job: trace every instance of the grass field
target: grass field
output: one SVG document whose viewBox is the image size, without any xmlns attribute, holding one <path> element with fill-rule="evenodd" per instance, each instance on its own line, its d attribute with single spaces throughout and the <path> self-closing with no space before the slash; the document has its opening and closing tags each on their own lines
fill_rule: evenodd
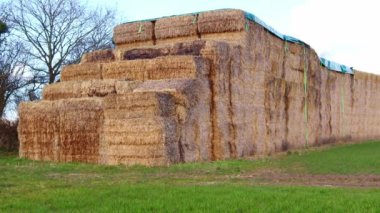
<svg viewBox="0 0 380 213">
<path fill-rule="evenodd" d="M 140 166 L 126 168 L 121 166 L 103 166 L 72 163 L 59 163 L 37 162 L 18 158 L 15 153 L 0 152 L 0 212 L 54 212 L 58 211 L 71 212 L 147 212 L 280 212 L 376 212 L 380 210 L 380 142 L 368 142 L 360 144 L 338 145 L 325 148 L 302 152 L 297 152 L 256 160 L 236 160 L 204 163 L 181 164 L 168 167 L 147 168 Z"/>
</svg>

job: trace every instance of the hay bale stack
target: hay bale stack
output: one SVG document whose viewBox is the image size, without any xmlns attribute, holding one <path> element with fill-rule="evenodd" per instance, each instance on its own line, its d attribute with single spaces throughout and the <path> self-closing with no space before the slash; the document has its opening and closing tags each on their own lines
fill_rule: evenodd
<svg viewBox="0 0 380 213">
<path fill-rule="evenodd" d="M 153 30 L 154 26 L 152 22 L 148 21 L 142 21 L 144 22 L 139 22 L 127 23 L 119 25 L 118 25 L 114 28 L 113 39 L 114 43 L 117 45 L 127 44 L 136 42 L 151 41 L 153 45 L 152 37 L 153 39 Z"/>
<path fill-rule="evenodd" d="M 155 35 L 156 39 L 164 39 L 182 37 L 188 36 L 189 37 L 194 37 L 195 40 L 196 38 L 198 29 L 197 28 L 197 18 L 198 20 L 197 14 L 192 14 L 194 15 L 177 16 L 164 18 L 157 20 L 156 24 L 155 25 Z"/>
<path fill-rule="evenodd" d="M 179 146 L 181 151 L 180 156 L 180 160 L 183 162 L 201 161 L 210 159 L 212 154 L 211 149 L 211 135 L 212 131 L 211 124 L 210 108 L 211 96 L 209 89 L 210 86 L 208 80 L 204 78 L 195 80 L 191 79 L 184 80 L 180 79 L 172 80 L 165 80 L 147 81 L 138 86 L 134 91 L 135 93 L 148 92 L 163 92 L 173 95 L 175 106 L 175 115 L 177 118 L 177 131 L 179 131 Z"/>
<path fill-rule="evenodd" d="M 231 84 L 237 92 L 232 93 L 233 100 L 232 103 L 238 103 L 239 109 L 234 111 L 239 112 L 234 114 L 239 117 L 239 125 L 233 125 L 237 131 L 241 132 L 235 135 L 240 137 L 239 141 L 243 141 L 243 152 L 239 155 L 251 155 L 255 154 L 259 155 L 266 154 L 268 149 L 268 141 L 270 141 L 266 134 L 268 126 L 266 124 L 265 102 L 266 92 L 265 86 L 267 81 L 265 77 L 269 66 L 265 59 L 265 56 L 269 55 L 268 48 L 264 48 L 266 40 L 264 38 L 265 34 L 261 28 L 253 28 L 257 25 L 252 24 L 249 29 L 251 29 L 245 39 L 239 42 L 239 46 L 243 47 L 246 46 L 250 48 L 243 48 L 238 52 L 241 52 L 241 57 L 236 60 L 241 62 L 241 71 L 235 73 L 239 74 L 236 80 L 238 83 Z M 244 126 L 251 126 L 252 128 L 245 129 Z M 257 42 L 260 38 L 262 42 Z"/>
<path fill-rule="evenodd" d="M 102 50 L 98 50 L 84 54 L 81 59 L 81 63 L 87 63 L 104 62 L 110 62 L 115 61 L 115 57 L 114 50 L 110 49 L 106 49 Z"/>
<path fill-rule="evenodd" d="M 36 160 L 63 161 L 76 161 L 97 163 L 99 158 L 98 149 L 102 124 L 102 100 L 94 98 L 85 99 L 67 99 L 63 101 L 43 101 L 35 103 L 24 104 L 20 105 L 20 123 L 19 130 L 20 140 L 20 156 Z"/>
<path fill-rule="evenodd" d="M 368 73 L 357 71 L 354 77 L 354 85 L 355 91 L 356 109 L 356 121 L 362 125 L 356 127 L 356 132 L 359 132 L 359 138 L 363 140 L 363 138 L 367 139 L 377 139 L 379 136 L 378 126 L 379 128 L 379 122 L 376 115 L 380 114 L 378 110 L 379 98 L 379 94 L 378 87 L 379 89 L 378 77 Z"/>
<path fill-rule="evenodd" d="M 85 63 L 83 64 L 79 64 L 69 65 L 64 67 L 61 73 L 61 81 L 67 81 L 78 80 L 76 81 L 83 80 L 87 80 L 102 79 L 101 66 L 101 64 L 95 63 Z"/>
<path fill-rule="evenodd" d="M 319 135 L 319 139 L 318 143 L 321 144 L 325 144 L 333 142 L 331 135 L 332 134 L 331 117 L 331 95 L 330 90 L 331 92 L 330 86 L 331 88 L 330 72 L 326 70 L 322 70 L 320 67 L 321 71 L 321 75 L 320 94 L 320 101 L 321 105 L 320 112 L 320 124 Z"/>
<path fill-rule="evenodd" d="M 124 164 L 129 165 L 143 162 L 150 163 L 144 165 L 165 165 L 179 161 L 178 139 L 176 133 L 176 129 L 175 104 L 171 95 L 163 93 L 153 92 L 140 92 L 121 95 L 116 95 L 110 96 L 105 99 L 104 136 L 104 144 L 107 148 L 103 155 L 107 156 L 105 160 L 107 164 Z"/>
<path fill-rule="evenodd" d="M 202 51 L 202 55 L 210 61 L 210 75 L 209 73 L 211 95 L 210 114 L 213 128 L 211 158 L 214 160 L 231 158 L 253 152 L 254 146 L 252 140 L 254 137 L 251 130 L 243 129 L 244 126 L 252 124 L 252 120 L 247 118 L 245 113 L 252 108 L 246 97 L 250 95 L 248 91 L 256 86 L 252 83 L 252 79 L 247 72 L 243 72 L 242 54 L 241 47 L 236 45 L 223 42 L 207 42 L 205 47 Z"/>
<path fill-rule="evenodd" d="M 151 21 L 128 23 L 115 27 L 114 39 L 116 44 L 116 50 L 104 50 L 86 54 L 79 65 L 70 65 L 63 69 L 61 83 L 50 85 L 44 89 L 44 101 L 22 104 L 20 108 L 20 156 L 38 160 L 77 161 L 107 164 L 122 164 L 126 165 L 141 164 L 152 166 L 183 162 L 217 160 L 255 155 L 266 155 L 275 152 L 340 141 L 378 139 L 380 126 L 380 77 L 358 71 L 354 76 L 333 71 L 321 66 L 316 52 L 306 45 L 284 41 L 262 26 L 246 19 L 243 10 L 220 10 L 176 17 L 169 17 Z"/>
<path fill-rule="evenodd" d="M 353 113 L 353 124 L 361 124 L 359 125 L 352 125 L 351 130 L 352 134 L 355 138 L 357 140 L 363 140 L 365 137 L 367 131 L 366 130 L 367 117 L 366 115 L 368 111 L 367 104 L 367 100 L 368 92 L 366 87 L 367 83 L 366 78 L 365 80 L 366 75 L 364 73 L 360 72 L 355 72 L 354 79 L 354 83 L 353 88 L 354 86 L 353 99 L 354 100 L 353 105 L 354 110 Z"/>
</svg>

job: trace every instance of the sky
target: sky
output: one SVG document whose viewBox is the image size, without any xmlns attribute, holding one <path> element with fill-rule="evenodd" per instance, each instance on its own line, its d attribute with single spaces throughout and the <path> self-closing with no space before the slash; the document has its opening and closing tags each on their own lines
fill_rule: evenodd
<svg viewBox="0 0 380 213">
<path fill-rule="evenodd" d="M 380 31 L 377 26 L 380 19 L 379 7 L 377 1 L 373 0 L 258 0 L 106 0 L 92 0 L 87 3 L 93 6 L 104 6 L 117 9 L 119 16 L 116 21 L 119 23 L 160 17 L 215 9 L 230 8 L 241 9 L 254 14 L 281 33 L 295 37 L 311 45 L 319 55 L 331 60 L 353 67 L 357 70 L 380 74 L 380 58 L 378 53 L 380 49 L 380 42 L 376 39 L 380 38 Z"/>
</svg>

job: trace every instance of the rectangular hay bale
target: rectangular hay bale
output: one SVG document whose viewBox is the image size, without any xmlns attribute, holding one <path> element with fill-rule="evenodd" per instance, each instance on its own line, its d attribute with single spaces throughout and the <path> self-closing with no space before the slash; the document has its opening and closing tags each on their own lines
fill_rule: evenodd
<svg viewBox="0 0 380 213">
<path fill-rule="evenodd" d="M 208 75 L 209 70 L 209 66 L 208 60 L 200 57 L 194 56 L 169 56 L 165 57 L 160 57 L 153 59 L 145 59 L 122 61 L 104 64 L 103 65 L 103 79 L 115 79 L 132 80 L 143 81 L 148 80 L 171 79 L 189 78 L 191 79 L 199 77 L 204 77 Z"/>
<path fill-rule="evenodd" d="M 136 42 L 147 41 L 152 40 L 153 36 L 153 23 L 148 21 L 144 21 L 142 22 L 138 22 L 128 23 L 117 25 L 114 29 L 113 40 L 116 45 L 132 43 Z"/>
<path fill-rule="evenodd" d="M 180 37 L 189 36 L 197 36 L 197 16 L 195 13 L 194 15 L 178 16 L 158 19 L 155 25 L 155 35 L 156 39 L 163 39 Z"/>
<path fill-rule="evenodd" d="M 142 60 L 134 60 L 132 61 L 121 61 L 109 63 L 104 64 L 102 68 L 103 68 L 103 78 L 106 79 L 113 79 L 128 80 L 132 80 L 143 81 L 145 73 L 146 61 Z"/>
<path fill-rule="evenodd" d="M 115 61 L 115 55 L 113 51 L 113 49 L 104 49 L 102 50 L 98 50 L 87 53 L 83 55 L 81 59 L 81 63 L 92 63 L 99 62 L 97 63 L 104 62 L 110 62 Z"/>
<path fill-rule="evenodd" d="M 245 29 L 246 21 L 244 11 L 238 10 L 218 10 L 216 11 L 212 11 L 201 13 L 199 14 L 198 23 L 199 32 L 202 34 L 215 33 L 219 33 L 232 32 L 241 31 Z"/>
<path fill-rule="evenodd" d="M 101 98 L 81 98 L 79 99 L 67 99 L 58 102 L 59 120 L 59 150 L 58 154 L 60 161 L 73 161 L 99 163 L 99 150 L 103 125 L 103 102 Z"/>
<path fill-rule="evenodd" d="M 103 97 L 112 94 L 116 93 L 116 80 L 110 79 L 111 80 L 101 80 L 79 81 L 75 81 L 61 82 L 45 86 L 43 92 L 43 96 L 45 100 L 58 100 L 71 98 L 94 97 Z"/>
<path fill-rule="evenodd" d="M 83 80 L 87 80 L 102 79 L 102 75 L 101 70 L 102 69 L 101 64 L 91 63 L 85 63 L 83 64 L 77 64 L 69 65 L 64 67 L 61 73 L 61 81 L 67 81 L 78 80 L 76 81 Z"/>
<path fill-rule="evenodd" d="M 56 160 L 56 146 L 58 142 L 59 122 L 57 115 L 59 113 L 54 102 L 46 101 L 41 101 L 37 102 L 31 102 L 21 103 L 19 107 L 19 115 L 20 117 L 18 129 L 20 145 L 19 153 L 20 157 L 24 157 L 35 160 L 49 160 L 51 161 Z"/>
</svg>

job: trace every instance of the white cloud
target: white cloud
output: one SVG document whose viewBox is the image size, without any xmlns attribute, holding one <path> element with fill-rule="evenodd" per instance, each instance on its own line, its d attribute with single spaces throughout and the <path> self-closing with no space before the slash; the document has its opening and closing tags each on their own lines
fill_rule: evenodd
<svg viewBox="0 0 380 213">
<path fill-rule="evenodd" d="M 308 0 L 296 7 L 291 11 L 291 21 L 288 33 L 310 44 L 317 52 L 317 53 L 337 62 L 352 66 L 357 69 L 380 74 L 380 62 L 379 57 L 380 43 L 378 40 L 380 37 L 380 32 L 377 26 L 380 19 L 380 13 L 378 10 L 378 2 L 371 0 L 352 1 L 336 0 Z"/>
</svg>

